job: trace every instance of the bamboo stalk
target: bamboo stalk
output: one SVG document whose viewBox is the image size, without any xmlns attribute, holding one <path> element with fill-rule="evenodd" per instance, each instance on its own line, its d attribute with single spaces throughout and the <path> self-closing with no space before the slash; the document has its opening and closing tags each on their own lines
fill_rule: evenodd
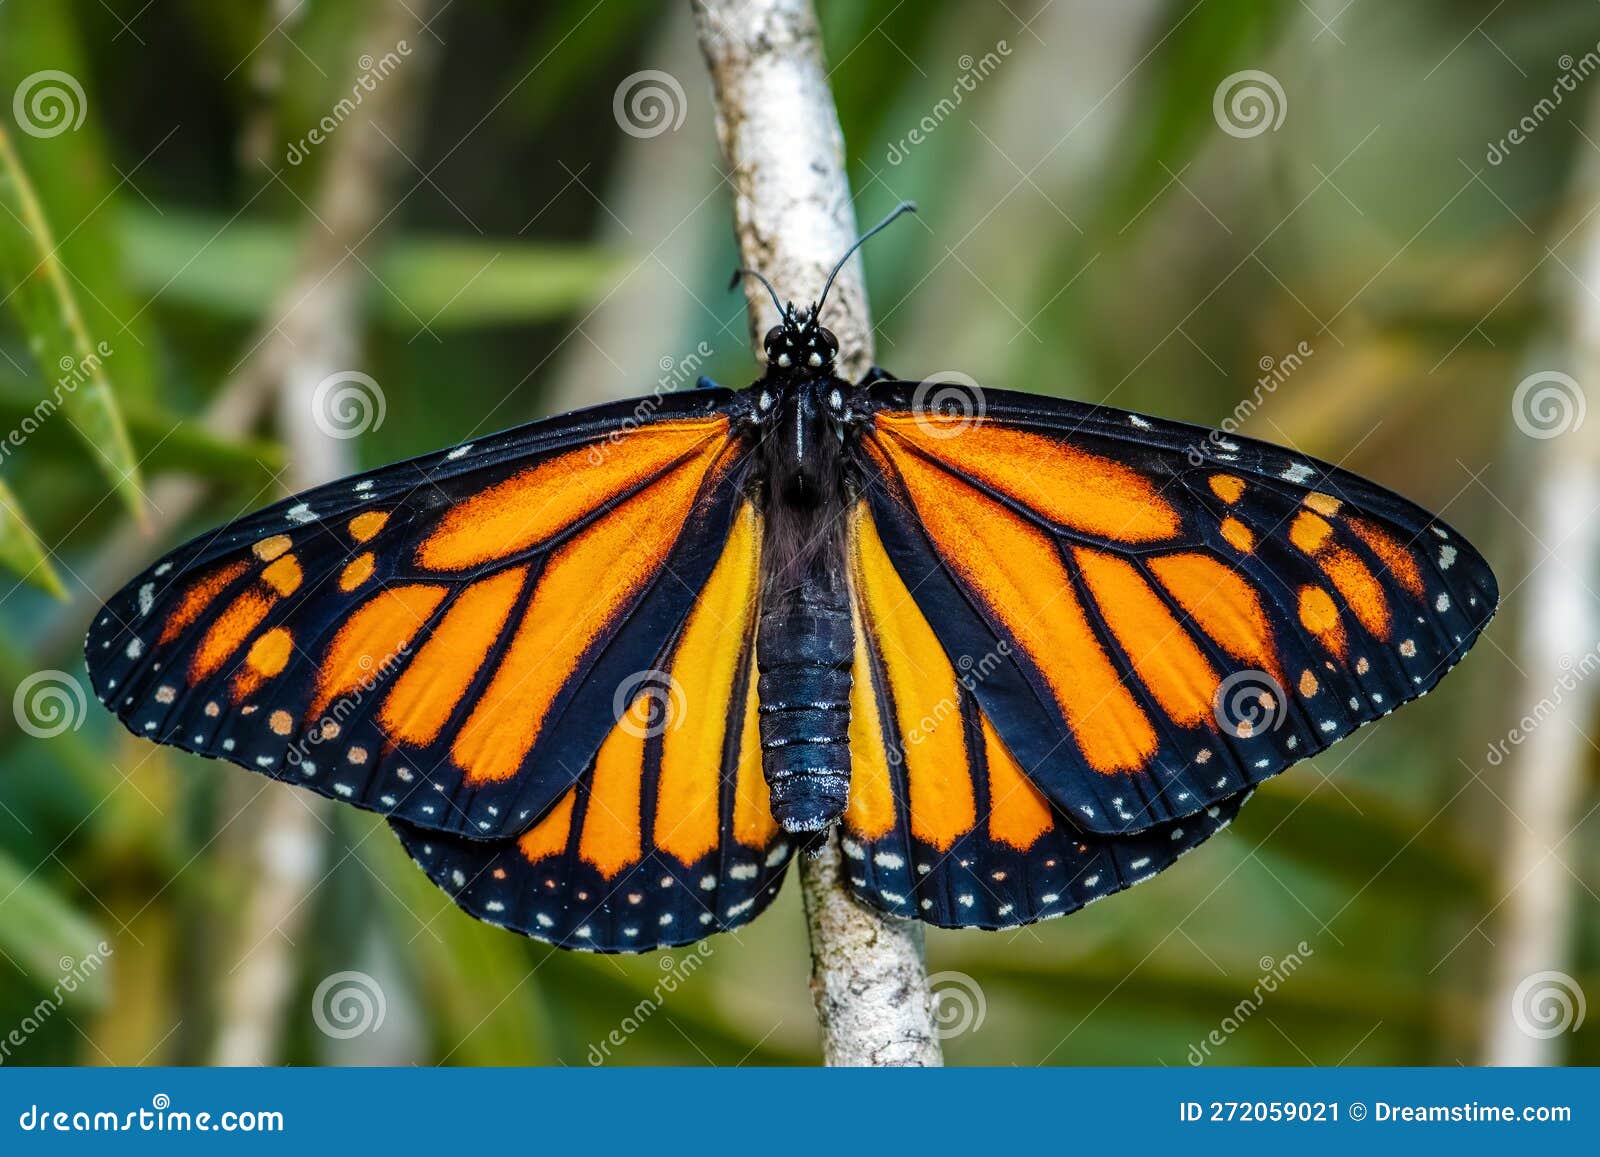
<svg viewBox="0 0 1600 1157">
<path fill-rule="evenodd" d="M 693 0 L 697 32 L 712 77 L 718 133 L 733 185 L 736 230 L 743 261 L 767 275 L 780 292 L 802 303 L 816 300 L 829 267 L 856 237 L 856 225 L 843 160 L 843 139 L 828 83 L 817 21 L 810 0 Z M 819 1020 L 825 1062 L 837 1066 L 931 1066 L 943 1063 L 933 1026 L 920 923 L 882 917 L 853 901 L 846 889 L 836 838 L 815 855 L 802 856 L 799 868 L 810 930 L 813 965 L 811 986 Z M 873 363 L 873 335 L 858 258 L 841 272 L 829 298 L 828 326 L 840 340 L 840 370 L 857 378 Z M 760 357 L 760 337 L 778 318 L 761 288 L 747 286 L 753 342 Z"/>
</svg>

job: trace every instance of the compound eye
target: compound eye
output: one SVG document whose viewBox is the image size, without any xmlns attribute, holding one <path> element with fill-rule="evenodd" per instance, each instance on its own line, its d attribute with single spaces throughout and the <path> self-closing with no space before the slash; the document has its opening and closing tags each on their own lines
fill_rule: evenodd
<svg viewBox="0 0 1600 1157">
<path fill-rule="evenodd" d="M 837 338 L 828 329 L 819 329 L 819 333 L 822 345 L 828 350 L 830 354 L 837 353 L 839 346 Z"/>
<path fill-rule="evenodd" d="M 764 348 L 770 353 L 782 343 L 784 328 L 780 326 L 775 326 L 768 331 L 763 340 Z"/>
</svg>

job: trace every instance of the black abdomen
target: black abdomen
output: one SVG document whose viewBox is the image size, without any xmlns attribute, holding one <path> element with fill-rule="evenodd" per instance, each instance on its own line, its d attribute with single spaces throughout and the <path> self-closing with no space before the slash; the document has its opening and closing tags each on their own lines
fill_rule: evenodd
<svg viewBox="0 0 1600 1157">
<path fill-rule="evenodd" d="M 853 629 L 845 593 L 815 580 L 805 583 L 776 606 L 762 611 L 757 640 L 759 719 L 765 777 L 771 793 L 771 814 L 787 832 L 797 833 L 822 831 L 842 814 L 848 799 L 850 762 L 848 738 Z"/>
</svg>

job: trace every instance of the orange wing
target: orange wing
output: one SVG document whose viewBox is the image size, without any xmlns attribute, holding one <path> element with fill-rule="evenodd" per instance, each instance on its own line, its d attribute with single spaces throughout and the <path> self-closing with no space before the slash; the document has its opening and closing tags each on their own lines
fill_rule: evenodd
<svg viewBox="0 0 1600 1157">
<path fill-rule="evenodd" d="M 890 561 L 933 630 L 926 645 L 984 670 L 970 693 L 1027 778 L 1086 831 L 1124 834 L 1167 824 L 1234 796 L 1429 689 L 1465 653 L 1492 614 L 1498 598 L 1492 574 L 1472 546 L 1430 514 L 1353 475 L 1267 445 L 1112 410 L 992 391 L 971 397 L 962 420 L 918 411 L 910 383 L 887 383 L 872 390 L 876 407 L 860 456 L 874 525 Z"/>
<path fill-rule="evenodd" d="M 791 853 L 770 813 L 760 751 L 753 652 L 759 576 L 759 522 L 747 504 L 737 516 L 725 550 L 680 633 L 663 652 L 656 667 L 618 689 L 623 712 L 581 777 L 517 840 L 478 842 L 392 821 L 413 857 L 464 909 L 481 919 L 566 947 L 606 951 L 638 951 L 681 944 L 743 924 L 759 913 L 777 892 Z"/>
<path fill-rule="evenodd" d="M 1249 792 L 1217 802 L 1197 816 L 1120 837 L 1082 831 L 1038 790 L 979 706 L 973 690 L 993 672 L 991 664 L 964 655 L 952 663 L 923 612 L 891 562 L 863 503 L 851 527 L 851 573 L 857 621 L 852 700 L 852 777 L 842 842 L 851 886 L 861 899 L 888 913 L 950 927 L 1008 927 L 1064 914 L 1150 877 L 1227 825 Z"/>
<path fill-rule="evenodd" d="M 630 675 L 649 669 L 684 620 L 729 535 L 746 464 L 729 432 L 726 390 L 705 390 L 667 401 L 641 425 L 635 404 L 606 407 L 516 430 L 299 495 L 181 548 L 144 573 L 108 603 L 87 640 L 89 667 L 97 694 L 134 733 L 240 765 L 432 829 L 487 839 L 519 833 L 570 789 L 616 722 L 615 691 Z"/>
</svg>

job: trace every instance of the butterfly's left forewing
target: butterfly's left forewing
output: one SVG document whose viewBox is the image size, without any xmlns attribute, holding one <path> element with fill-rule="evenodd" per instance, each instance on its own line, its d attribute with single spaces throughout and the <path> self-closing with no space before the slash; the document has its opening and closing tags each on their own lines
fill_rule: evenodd
<svg viewBox="0 0 1600 1157">
<path fill-rule="evenodd" d="M 407 849 L 433 880 L 475 917 L 566 947 L 616 953 L 683 944 L 751 921 L 775 896 L 792 853 L 770 813 L 758 738 L 754 645 L 759 575 L 759 525 L 750 505 L 742 506 L 720 560 L 700 594 L 681 633 L 666 647 L 648 677 L 625 687 L 623 714 L 574 786 L 517 840 L 483 842 L 448 836 L 392 820 Z"/>
<path fill-rule="evenodd" d="M 135 734 L 214 757 L 431 829 L 488 840 L 520 833 L 570 789 L 615 722 L 614 692 L 632 676 L 648 670 L 684 621 L 731 532 L 747 462 L 724 411 L 731 394 L 710 389 L 659 401 L 651 414 L 625 403 L 526 427 L 307 492 L 173 551 L 111 599 L 89 633 L 86 656 L 96 693 Z"/>
</svg>

